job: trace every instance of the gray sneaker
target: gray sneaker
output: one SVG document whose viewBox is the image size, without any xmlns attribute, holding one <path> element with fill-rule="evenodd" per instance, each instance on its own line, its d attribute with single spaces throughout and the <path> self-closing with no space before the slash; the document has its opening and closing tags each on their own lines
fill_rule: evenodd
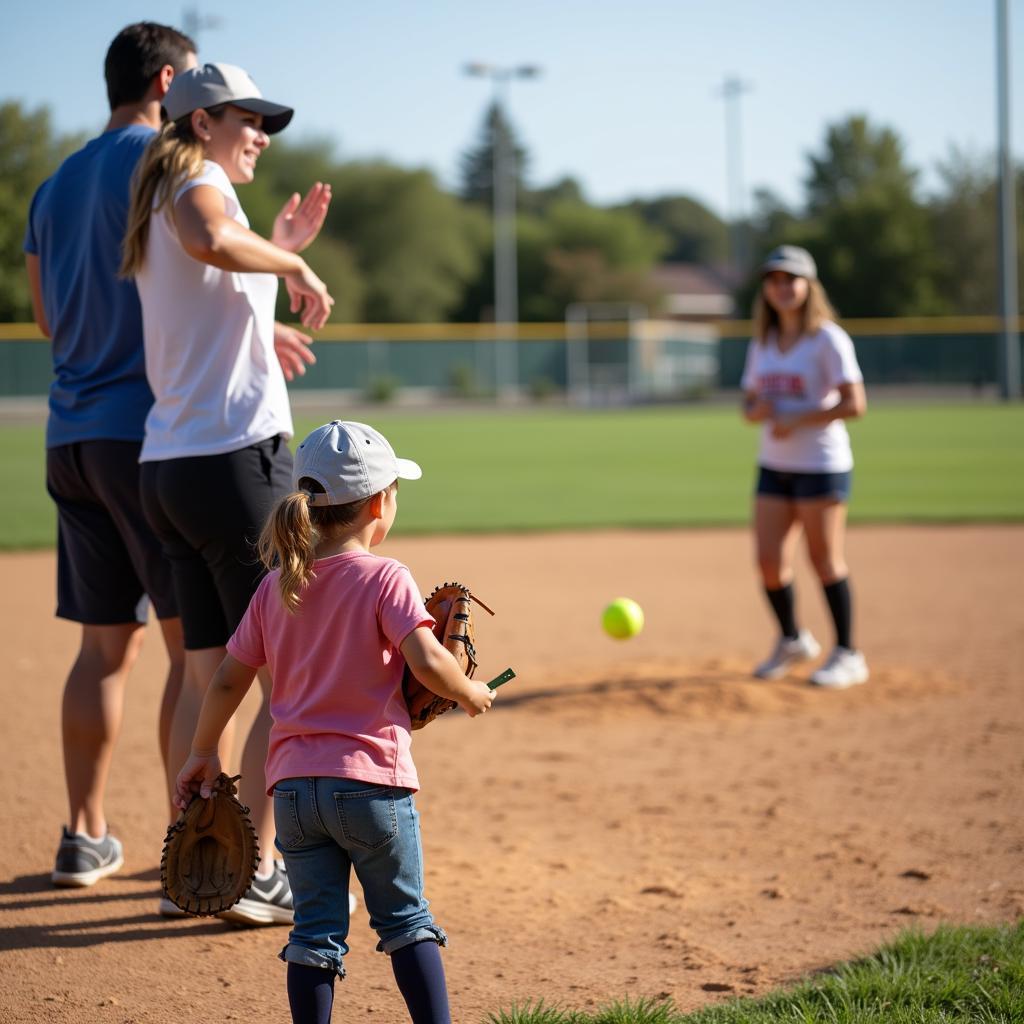
<svg viewBox="0 0 1024 1024">
<path fill-rule="evenodd" d="M 229 909 L 217 915 L 221 919 L 244 925 L 292 924 L 294 915 L 291 888 L 284 864 L 276 861 L 274 871 L 268 879 L 254 878 L 251 886 L 241 900 Z"/>
<path fill-rule="evenodd" d="M 123 865 L 123 849 L 120 841 L 109 833 L 97 840 L 80 833 L 71 833 L 64 826 L 60 844 L 56 857 L 55 868 L 51 876 L 52 884 L 63 887 L 88 887 L 105 877 L 118 871 Z"/>
<path fill-rule="evenodd" d="M 821 653 L 821 647 L 808 630 L 801 630 L 796 638 L 781 637 L 769 657 L 754 668 L 753 676 L 765 680 L 774 680 L 783 676 L 792 665 L 814 659 Z"/>
</svg>

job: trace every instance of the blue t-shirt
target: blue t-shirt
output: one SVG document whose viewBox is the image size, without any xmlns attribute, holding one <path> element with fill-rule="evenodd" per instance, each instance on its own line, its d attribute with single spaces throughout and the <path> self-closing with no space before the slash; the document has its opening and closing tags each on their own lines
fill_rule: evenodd
<svg viewBox="0 0 1024 1024">
<path fill-rule="evenodd" d="M 104 133 L 70 156 L 36 192 L 30 208 L 24 251 L 38 256 L 45 315 L 50 328 L 55 379 L 50 387 L 47 448 L 87 440 L 143 440 L 145 418 L 153 400 L 145 373 L 141 308 L 135 284 L 117 277 L 128 214 L 131 175 L 154 130 L 144 126 L 131 126 Z"/>
</svg>

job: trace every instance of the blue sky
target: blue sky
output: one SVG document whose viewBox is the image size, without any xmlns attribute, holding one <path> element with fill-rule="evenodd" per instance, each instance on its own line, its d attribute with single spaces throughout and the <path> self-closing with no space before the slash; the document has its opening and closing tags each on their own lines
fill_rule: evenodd
<svg viewBox="0 0 1024 1024">
<path fill-rule="evenodd" d="M 727 76 L 737 76 L 751 87 L 742 99 L 742 172 L 746 190 L 767 186 L 792 203 L 800 201 L 809 152 L 820 150 L 826 124 L 859 112 L 898 131 L 926 192 L 937 185 L 933 167 L 956 146 L 979 157 L 991 156 L 996 145 L 994 0 L 798 0 L 772 5 L 741 0 L 517 0 L 330 0 L 285 2 L 211 0 L 172 7 L 150 2 L 38 0 L 8 9 L 0 49 L 0 99 L 50 107 L 59 130 L 98 130 L 106 118 L 101 59 L 110 40 L 125 23 L 147 19 L 183 26 L 186 6 L 221 23 L 200 32 L 200 59 L 229 61 L 247 67 L 268 97 L 297 107 L 288 138 L 331 137 L 341 158 L 385 157 L 404 166 L 428 166 L 449 188 L 458 182 L 459 155 L 475 141 L 491 85 L 461 73 L 466 61 L 541 65 L 541 78 L 511 84 L 508 110 L 531 155 L 530 183 L 545 185 L 566 174 L 579 179 L 591 201 L 604 203 L 668 193 L 691 194 L 722 214 L 729 212 L 724 102 L 717 93 Z M 1014 152 L 1024 152 L 1024 68 L 1016 66 L 1012 91 Z M 1024 3 L 1012 4 L 1012 60 L 1024 63 Z"/>
</svg>

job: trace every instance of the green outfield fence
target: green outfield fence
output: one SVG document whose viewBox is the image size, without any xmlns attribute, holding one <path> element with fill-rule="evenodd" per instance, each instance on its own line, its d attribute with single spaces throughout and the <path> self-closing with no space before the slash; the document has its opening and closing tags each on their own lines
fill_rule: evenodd
<svg viewBox="0 0 1024 1024">
<path fill-rule="evenodd" d="M 697 325 L 673 320 L 589 323 L 585 337 L 569 333 L 564 323 L 519 324 L 513 331 L 495 324 L 361 324 L 329 325 L 317 335 L 317 364 L 291 386 L 296 389 L 346 389 L 383 399 L 406 388 L 465 397 L 488 394 L 497 389 L 501 346 L 514 354 L 502 364 L 513 369 L 510 387 L 539 396 L 566 392 L 570 385 L 573 346 L 584 346 L 593 379 L 608 382 L 607 393 L 630 397 L 688 398 L 713 390 L 738 388 L 751 322 L 729 321 Z M 997 317 L 960 317 L 956 318 L 856 319 L 842 321 L 854 341 L 867 384 L 922 386 L 963 386 L 983 390 L 999 386 L 1000 322 Z M 38 397 L 47 394 L 52 374 L 48 349 L 34 324 L 0 324 L 0 397 Z M 638 388 L 626 387 L 627 365 L 635 358 L 641 338 L 657 337 L 657 348 L 643 358 L 645 379 Z M 621 381 L 611 372 L 621 368 Z"/>
</svg>

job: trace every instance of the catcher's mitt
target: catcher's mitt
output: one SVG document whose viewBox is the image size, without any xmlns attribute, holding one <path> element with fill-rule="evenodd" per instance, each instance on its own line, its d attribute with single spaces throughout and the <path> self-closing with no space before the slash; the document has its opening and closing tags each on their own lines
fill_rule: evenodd
<svg viewBox="0 0 1024 1024">
<path fill-rule="evenodd" d="M 495 614 L 465 586 L 456 582 L 436 586 L 426 601 L 426 609 L 435 619 L 434 634 L 442 645 L 452 653 L 466 676 L 472 678 L 477 666 L 472 610 L 472 602 L 476 602 L 490 614 Z M 420 683 L 406 665 L 403 683 L 403 690 L 410 715 L 412 730 L 420 729 L 440 715 L 455 707 L 455 702 L 436 695 Z"/>
<path fill-rule="evenodd" d="M 161 879 L 164 895 L 181 909 L 195 916 L 213 915 L 228 909 L 240 900 L 251 885 L 259 859 L 258 843 L 254 828 L 248 816 L 249 810 L 235 796 L 238 777 L 230 778 L 222 772 L 214 784 L 214 795 L 208 800 L 196 794 L 175 823 L 168 828 L 161 861 Z"/>
</svg>

